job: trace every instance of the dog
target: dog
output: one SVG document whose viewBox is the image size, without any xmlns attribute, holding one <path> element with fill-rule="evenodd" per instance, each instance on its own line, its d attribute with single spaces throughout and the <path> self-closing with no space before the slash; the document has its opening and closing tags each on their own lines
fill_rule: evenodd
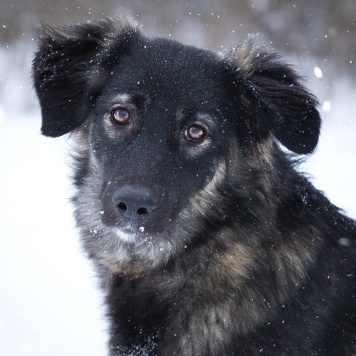
<svg viewBox="0 0 356 356">
<path fill-rule="evenodd" d="M 116 355 L 356 355 L 356 224 L 329 201 L 298 169 L 298 162 L 316 149 L 321 125 L 317 99 L 304 87 L 301 77 L 277 54 L 254 45 L 249 38 L 224 54 L 218 54 L 171 40 L 145 37 L 136 25 L 126 18 L 114 18 L 55 29 L 44 25 L 33 62 L 33 78 L 42 113 L 42 134 L 54 138 L 69 133 L 74 144 L 73 163 L 76 192 L 73 201 L 76 219 L 84 249 L 95 265 L 105 297 L 110 330 L 109 354 Z"/>
</svg>

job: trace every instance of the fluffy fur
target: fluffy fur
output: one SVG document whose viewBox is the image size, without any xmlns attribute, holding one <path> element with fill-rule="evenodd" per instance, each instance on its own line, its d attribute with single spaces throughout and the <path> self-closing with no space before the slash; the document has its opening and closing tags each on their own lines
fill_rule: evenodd
<svg viewBox="0 0 356 356">
<path fill-rule="evenodd" d="M 276 54 L 253 48 L 251 41 L 245 41 L 222 57 L 211 52 L 161 38 L 147 39 L 127 18 L 101 21 L 56 29 L 44 27 L 33 64 L 33 77 L 42 112 L 42 134 L 54 137 L 70 133 L 76 145 L 74 162 L 76 193 L 73 202 L 84 248 L 96 266 L 106 297 L 107 313 L 111 323 L 110 355 L 356 355 L 356 223 L 345 216 L 296 169 L 296 156 L 311 153 L 317 145 L 320 123 L 316 99 L 302 84 L 299 75 Z M 295 154 L 293 158 L 281 145 Z"/>
</svg>

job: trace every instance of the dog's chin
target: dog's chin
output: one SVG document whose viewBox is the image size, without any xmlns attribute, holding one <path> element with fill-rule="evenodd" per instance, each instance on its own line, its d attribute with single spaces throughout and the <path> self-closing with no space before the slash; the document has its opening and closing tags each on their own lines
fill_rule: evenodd
<svg viewBox="0 0 356 356">
<path fill-rule="evenodd" d="M 120 228 L 116 228 L 116 234 L 118 238 L 122 241 L 126 242 L 133 243 L 139 239 L 139 236 L 137 235 L 142 235 L 142 233 L 140 230 L 136 229 L 137 230 L 125 228 L 125 229 Z"/>
<path fill-rule="evenodd" d="M 121 241 L 130 243 L 134 243 L 141 242 L 145 240 L 149 239 L 150 234 L 147 233 L 144 226 L 132 227 L 134 226 L 126 226 L 124 227 L 116 227 L 115 231 L 117 236 Z"/>
<path fill-rule="evenodd" d="M 120 241 L 128 243 L 141 244 L 147 242 L 153 242 L 154 240 L 158 240 L 167 233 L 167 227 L 165 223 L 155 225 L 151 224 L 140 223 L 136 221 L 130 222 L 125 222 L 117 221 L 114 226 L 109 226 L 104 223 L 104 226 L 111 228 L 111 229 Z"/>
<path fill-rule="evenodd" d="M 167 262 L 171 253 L 171 244 L 165 240 L 161 234 L 157 232 L 146 232 L 143 228 L 137 227 L 120 226 L 111 229 L 111 235 L 116 234 L 116 242 L 110 247 L 102 244 L 100 250 L 95 250 L 95 255 L 98 262 L 112 273 L 132 278 L 137 278 L 147 275 L 158 266 Z"/>
</svg>

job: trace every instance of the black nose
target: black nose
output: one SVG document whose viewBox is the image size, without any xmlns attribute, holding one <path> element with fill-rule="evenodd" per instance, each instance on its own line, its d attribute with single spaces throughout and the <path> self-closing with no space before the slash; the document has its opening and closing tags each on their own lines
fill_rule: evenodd
<svg viewBox="0 0 356 356">
<path fill-rule="evenodd" d="M 127 219 L 132 220 L 137 220 L 141 219 L 152 212 L 156 207 L 156 201 L 151 191 L 145 188 L 141 187 L 124 186 L 116 190 L 113 195 L 112 198 L 113 203 L 117 206 L 120 214 Z"/>
</svg>

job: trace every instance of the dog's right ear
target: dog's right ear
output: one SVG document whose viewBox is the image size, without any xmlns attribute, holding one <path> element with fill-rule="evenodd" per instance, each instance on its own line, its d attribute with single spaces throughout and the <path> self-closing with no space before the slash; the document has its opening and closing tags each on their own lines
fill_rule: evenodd
<svg viewBox="0 0 356 356">
<path fill-rule="evenodd" d="M 57 137 L 72 131 L 83 123 L 88 116 L 94 104 L 97 97 L 110 74 L 110 68 L 119 61 L 121 55 L 128 52 L 132 43 L 140 38 L 139 30 L 129 19 L 123 18 L 121 19 L 109 19 L 81 25 L 63 27 L 59 29 L 54 29 L 48 26 L 44 26 L 40 37 L 38 50 L 33 61 L 33 76 L 34 84 L 41 108 L 42 118 L 42 134 L 52 137 Z"/>
</svg>

